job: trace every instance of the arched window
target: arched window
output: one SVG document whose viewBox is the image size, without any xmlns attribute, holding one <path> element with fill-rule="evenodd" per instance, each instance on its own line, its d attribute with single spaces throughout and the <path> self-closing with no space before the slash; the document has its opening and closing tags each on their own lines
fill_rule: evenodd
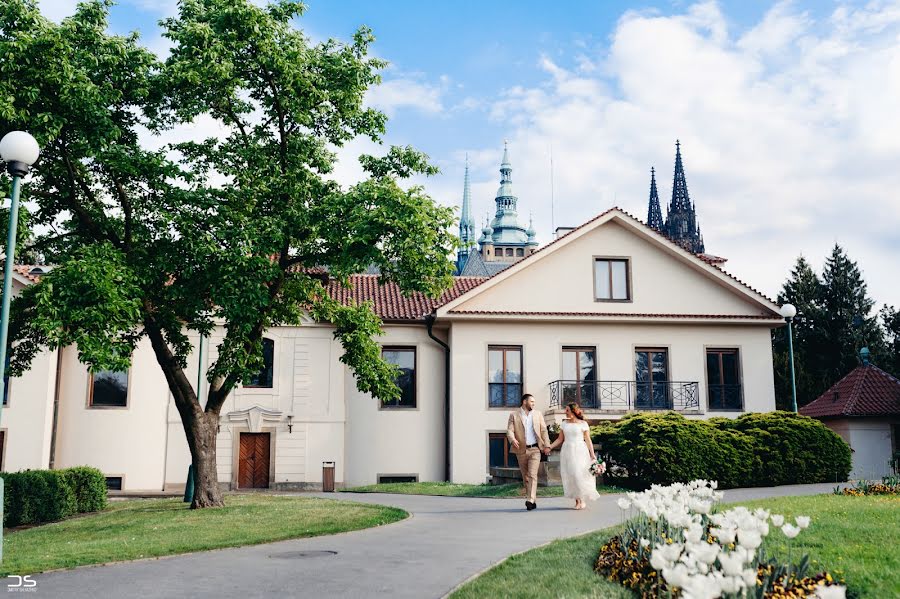
<svg viewBox="0 0 900 599">
<path fill-rule="evenodd" d="M 523 257 L 524 255 L 524 249 L 522 248 L 517 248 L 516 251 L 516 256 L 519 257 Z"/>
<path fill-rule="evenodd" d="M 273 388 L 274 356 L 274 340 L 267 338 L 263 338 L 262 342 L 263 350 L 263 366 L 259 373 L 252 377 L 247 387 L 266 388 Z"/>
<path fill-rule="evenodd" d="M 511 248 L 506 248 L 506 256 L 511 257 L 513 256 L 513 249 Z"/>
</svg>

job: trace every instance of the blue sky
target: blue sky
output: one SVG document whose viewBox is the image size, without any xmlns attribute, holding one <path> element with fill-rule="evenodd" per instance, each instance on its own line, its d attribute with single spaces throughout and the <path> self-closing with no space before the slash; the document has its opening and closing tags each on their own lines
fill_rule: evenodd
<svg viewBox="0 0 900 599">
<path fill-rule="evenodd" d="M 729 258 L 728 270 L 774 297 L 799 253 L 819 267 L 835 241 L 844 245 L 861 266 L 877 301 L 900 305 L 900 283 L 894 275 L 900 247 L 900 129 L 900 4 L 897 0 L 781 2 L 734 1 L 592 2 L 472 1 L 445 2 L 309 0 L 307 13 L 296 23 L 314 40 L 347 39 L 360 24 L 370 26 L 377 36 L 374 53 L 392 63 L 367 101 L 390 115 L 387 143 L 412 144 L 427 152 L 443 173 L 422 183 L 439 203 L 459 204 L 465 155 L 470 158 L 477 225 L 492 208 L 504 138 L 509 139 L 514 183 L 523 219 L 533 212 L 539 240 L 551 240 L 549 149 L 554 156 L 554 224 L 574 226 L 615 204 L 645 219 L 650 166 L 656 166 L 662 201 L 670 194 L 675 138 L 681 138 L 689 188 L 709 252 Z M 175 11 L 175 1 L 128 0 L 113 8 L 110 27 L 119 33 L 138 29 L 151 49 L 166 53 L 155 22 Z M 361 139 L 345 149 L 335 177 L 348 185 L 359 176 L 355 156 L 380 149 Z M 40 0 L 44 13 L 56 20 L 73 11 L 73 0 Z M 204 124 L 180 135 L 203 135 Z"/>
</svg>

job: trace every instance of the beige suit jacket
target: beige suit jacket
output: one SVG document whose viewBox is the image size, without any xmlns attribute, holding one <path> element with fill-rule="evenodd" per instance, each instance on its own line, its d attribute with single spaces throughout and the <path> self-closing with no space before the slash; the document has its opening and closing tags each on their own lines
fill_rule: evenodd
<svg viewBox="0 0 900 599">
<path fill-rule="evenodd" d="M 519 454 L 526 454 L 526 431 L 521 409 L 517 409 L 509 416 L 507 432 L 507 437 L 512 449 L 512 441 L 515 440 L 520 444 L 518 450 L 513 449 L 514 453 Z M 550 445 L 547 427 L 541 413 L 536 409 L 532 411 L 532 422 L 538 441 L 538 447 L 542 450 Z"/>
</svg>

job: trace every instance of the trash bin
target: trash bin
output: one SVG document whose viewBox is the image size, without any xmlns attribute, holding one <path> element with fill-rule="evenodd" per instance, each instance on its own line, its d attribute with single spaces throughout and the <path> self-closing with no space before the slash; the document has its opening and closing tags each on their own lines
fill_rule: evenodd
<svg viewBox="0 0 900 599">
<path fill-rule="evenodd" d="M 331 462 L 325 461 L 327 462 L 323 462 L 323 472 L 322 476 L 323 486 L 323 492 L 334 492 L 335 488 L 335 462 L 331 461 Z"/>
</svg>

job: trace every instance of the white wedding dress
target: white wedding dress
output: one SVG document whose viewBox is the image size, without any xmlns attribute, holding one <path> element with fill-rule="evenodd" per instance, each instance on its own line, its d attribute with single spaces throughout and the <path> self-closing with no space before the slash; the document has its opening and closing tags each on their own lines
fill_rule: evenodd
<svg viewBox="0 0 900 599">
<path fill-rule="evenodd" d="M 564 435 L 564 441 L 561 448 L 560 463 L 561 478 L 565 497 L 574 499 L 589 500 L 597 500 L 600 496 L 596 489 L 596 479 L 590 472 L 592 461 L 584 439 L 584 430 L 590 430 L 586 422 L 579 421 L 575 423 L 562 422 L 561 429 Z"/>
</svg>

